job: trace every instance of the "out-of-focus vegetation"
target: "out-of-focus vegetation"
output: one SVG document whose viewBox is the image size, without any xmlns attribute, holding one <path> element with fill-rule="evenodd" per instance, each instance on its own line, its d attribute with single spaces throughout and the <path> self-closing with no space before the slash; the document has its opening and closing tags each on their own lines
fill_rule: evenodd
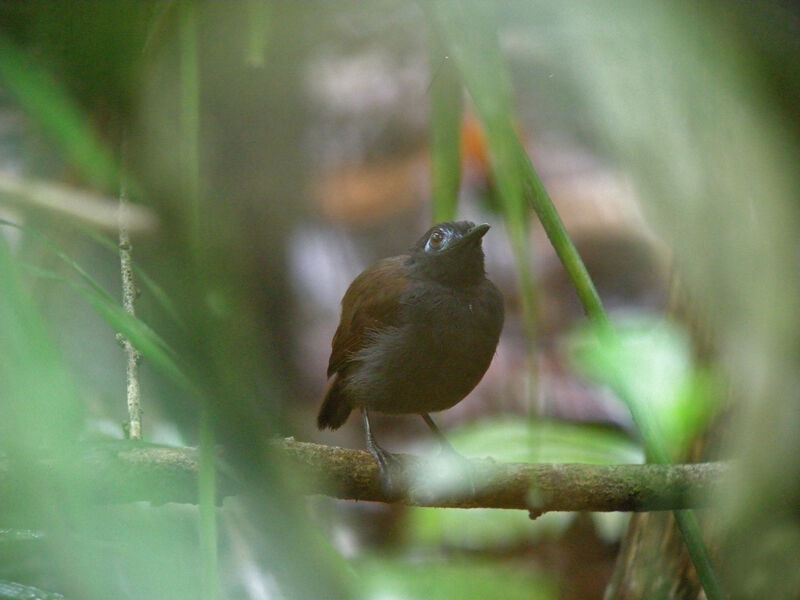
<svg viewBox="0 0 800 600">
<path fill-rule="evenodd" d="M 313 429 L 340 298 L 351 278 L 376 258 L 402 252 L 435 219 L 466 218 L 493 224 L 485 243 L 489 275 L 506 294 L 507 323 L 493 366 L 473 395 L 440 418 L 459 451 L 511 461 L 624 463 L 652 459 L 655 438 L 674 461 L 736 457 L 736 476 L 701 524 L 724 587 L 738 597 L 792 598 L 800 594 L 795 558 L 800 551 L 798 427 L 798 145 L 800 141 L 800 15 L 783 3 L 440 2 L 436 3 L 0 3 L 0 178 L 10 181 L 0 199 L 0 476 L 21 465 L 31 474 L 0 486 L 0 579 L 80 598 L 472 598 L 602 598 L 627 521 L 625 515 L 548 514 L 533 522 L 524 513 L 422 509 L 300 498 L 267 441 L 275 435 L 361 447 L 358 419 L 331 435 Z M 132 341 L 143 355 L 141 378 L 145 441 L 202 447 L 198 504 L 103 505 L 83 492 L 70 469 L 55 481 L 34 465 L 79 454 L 100 440 L 123 437 L 126 418 L 125 364 L 116 333 Z M 130 200 L 147 217 L 132 236 L 140 294 L 135 317 L 122 310 L 114 219 L 115 201 L 124 180 Z M 407 418 L 377 421 L 391 448 L 419 449 L 427 435 Z M 218 504 L 211 461 L 215 456 L 244 492 Z M 92 191 L 99 218 L 86 220 L 69 190 Z M 42 187 L 19 187 L 19 180 L 59 185 L 50 207 L 32 198 Z M 614 325 L 613 343 L 586 320 L 605 321 L 602 299 Z"/>
</svg>

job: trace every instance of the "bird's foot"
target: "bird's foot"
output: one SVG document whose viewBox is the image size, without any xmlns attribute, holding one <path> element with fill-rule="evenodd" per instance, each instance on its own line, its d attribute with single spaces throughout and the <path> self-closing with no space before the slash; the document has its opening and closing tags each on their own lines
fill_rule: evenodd
<svg viewBox="0 0 800 600">
<path fill-rule="evenodd" d="M 381 490 L 390 500 L 396 500 L 402 497 L 402 487 L 400 483 L 402 479 L 402 464 L 398 457 L 394 454 L 375 444 L 368 446 L 368 450 L 375 460 L 377 464 L 379 472 L 379 479 Z"/>
</svg>

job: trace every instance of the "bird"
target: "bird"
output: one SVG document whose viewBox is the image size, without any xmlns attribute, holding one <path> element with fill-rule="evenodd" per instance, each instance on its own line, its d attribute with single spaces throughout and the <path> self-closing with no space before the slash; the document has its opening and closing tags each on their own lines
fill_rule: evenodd
<svg viewBox="0 0 800 600">
<path fill-rule="evenodd" d="M 318 429 L 339 429 L 356 407 L 360 409 L 368 450 L 378 464 L 381 486 L 387 494 L 397 492 L 390 472 L 396 458 L 378 444 L 372 431 L 369 414 L 373 411 L 392 415 L 419 414 L 445 449 L 454 451 L 429 414 L 450 408 L 465 398 L 484 376 L 496 351 L 504 321 L 504 299 L 498 288 L 486 277 L 482 241 L 491 226 L 465 221 L 439 223 L 430 228 L 405 254 L 380 260 L 355 278 L 342 298 L 340 322 L 333 338 L 327 373 L 330 383 L 317 417 Z"/>
</svg>

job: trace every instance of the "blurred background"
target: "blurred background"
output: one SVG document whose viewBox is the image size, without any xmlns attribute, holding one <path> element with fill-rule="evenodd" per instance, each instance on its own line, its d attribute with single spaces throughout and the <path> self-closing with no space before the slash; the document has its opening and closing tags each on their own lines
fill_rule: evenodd
<svg viewBox="0 0 800 600">
<path fill-rule="evenodd" d="M 435 419 L 461 453 L 498 461 L 644 463 L 645 452 L 624 397 L 633 395 L 653 413 L 675 461 L 737 457 L 736 478 L 700 517 L 716 563 L 734 597 L 792 598 L 800 595 L 798 339 L 798 145 L 800 130 L 800 15 L 790 3 L 353 2 L 125 3 L 0 2 L 0 451 L 5 469 L 75 452 L 74 446 L 124 438 L 126 360 L 115 331 L 140 341 L 144 441 L 175 446 L 217 445 L 245 492 L 207 510 L 196 504 L 102 504 L 70 487 L 71 474 L 58 481 L 32 475 L 7 488 L 0 512 L 0 578 L 73 597 L 371 598 L 697 598 L 702 594 L 668 515 L 550 513 L 532 522 L 524 512 L 417 508 L 293 495 L 293 481 L 266 443 L 275 436 L 362 449 L 362 427 L 355 417 L 336 433 L 314 427 L 341 298 L 352 278 L 379 258 L 404 253 L 436 219 L 457 218 L 492 224 L 484 243 L 488 274 L 506 296 L 506 323 L 494 362 L 472 395 Z M 628 352 L 609 357 L 598 348 L 572 284 L 530 207 L 509 201 L 486 125 L 487 106 L 505 118 L 531 158 L 598 290 Z M 132 205 L 131 235 L 139 288 L 135 321 L 122 317 L 116 205 L 122 185 Z M 377 437 L 389 450 L 425 454 L 437 451 L 420 419 L 376 416 Z M 441 177 L 456 182 L 450 195 L 433 191 Z M 477 65 L 463 43 L 474 40 L 476 50 L 489 58 Z"/>
</svg>

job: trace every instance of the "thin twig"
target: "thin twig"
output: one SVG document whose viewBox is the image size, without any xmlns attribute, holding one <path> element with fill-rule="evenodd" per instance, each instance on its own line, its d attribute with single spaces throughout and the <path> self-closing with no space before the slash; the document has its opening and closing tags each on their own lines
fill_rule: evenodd
<svg viewBox="0 0 800 600">
<path fill-rule="evenodd" d="M 138 292 L 135 283 L 132 262 L 132 248 L 128 226 L 128 195 L 127 184 L 123 168 L 123 174 L 120 181 L 119 208 L 118 226 L 119 230 L 119 247 L 122 283 L 122 293 L 123 307 L 128 314 L 135 317 L 135 302 Z M 142 440 L 142 412 L 138 369 L 141 358 L 141 354 L 128 339 L 120 335 L 119 338 L 125 352 L 127 360 L 126 376 L 127 384 L 127 405 L 129 417 L 128 430 L 128 437 L 133 440 Z M 123 140 L 123 161 L 125 153 L 125 144 Z"/>
</svg>

